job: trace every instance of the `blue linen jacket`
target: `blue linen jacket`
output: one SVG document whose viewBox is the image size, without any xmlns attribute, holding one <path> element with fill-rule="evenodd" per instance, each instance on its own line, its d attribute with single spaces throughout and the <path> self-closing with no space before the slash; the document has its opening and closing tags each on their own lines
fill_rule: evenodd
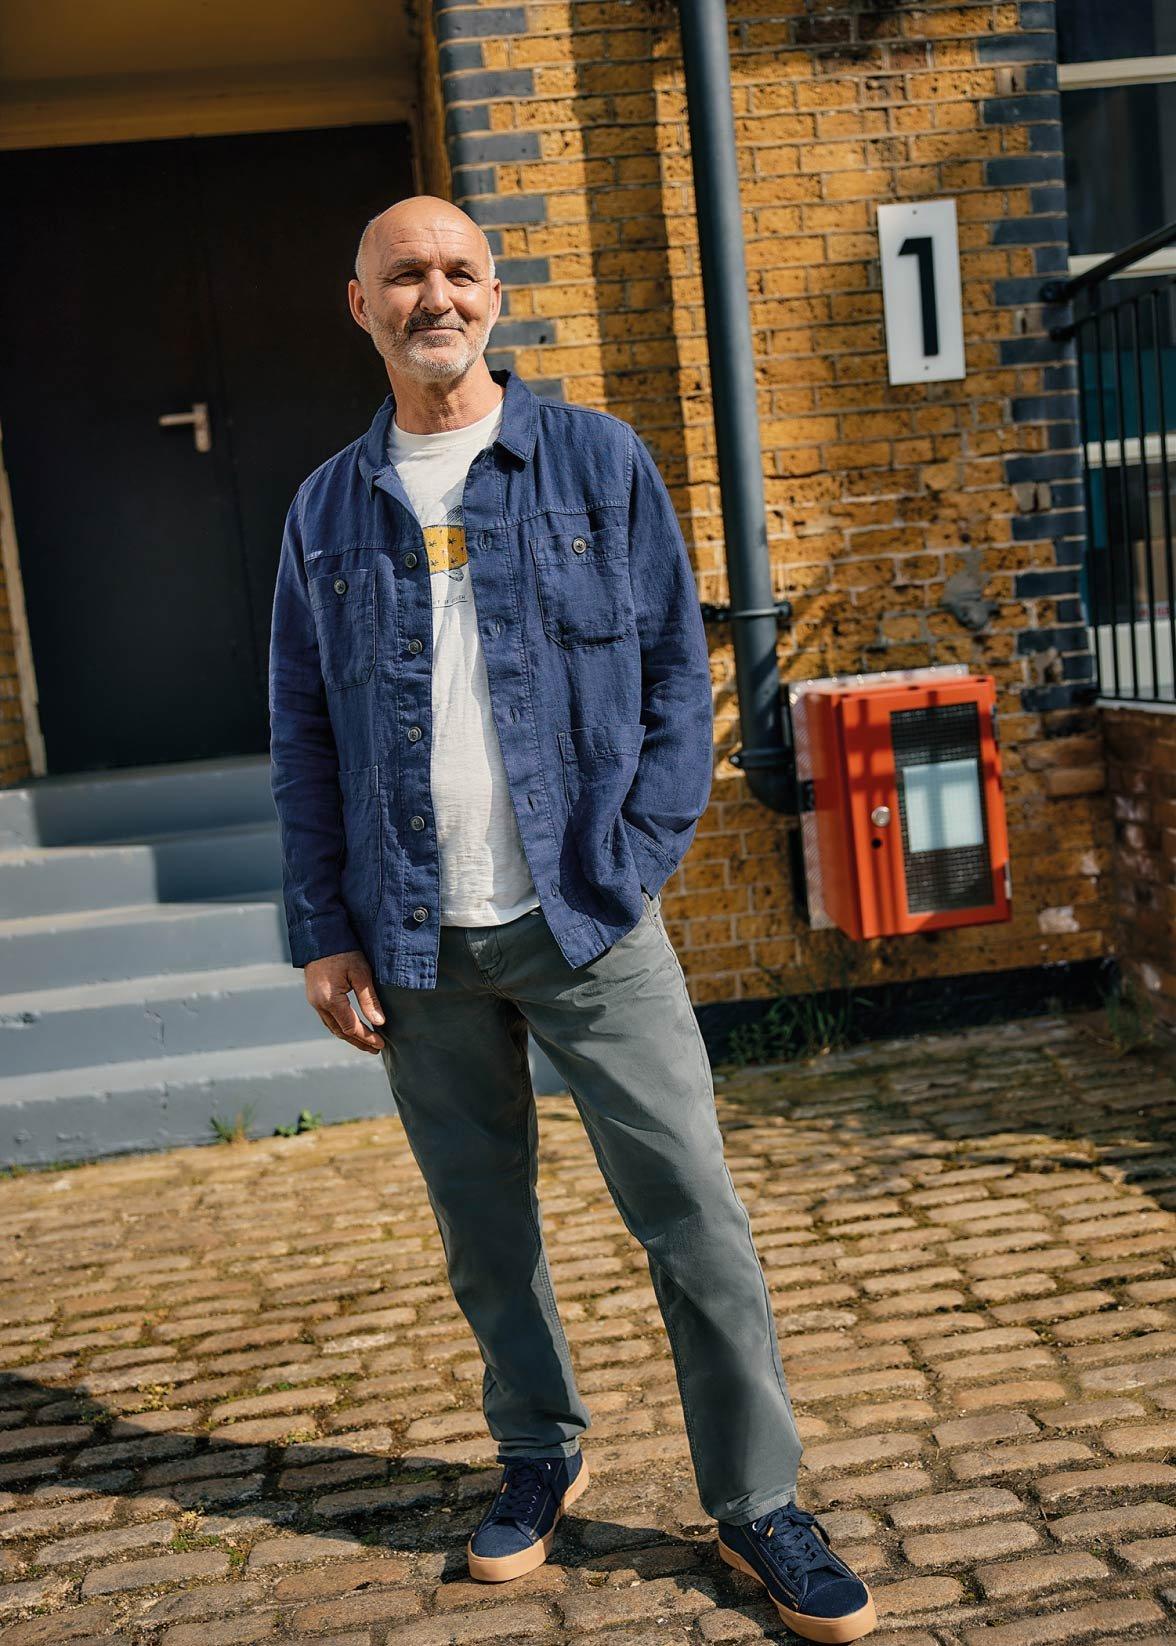
<svg viewBox="0 0 1176 1646">
<path fill-rule="evenodd" d="M 505 391 L 500 433 L 471 463 L 463 498 L 466 546 L 494 719 L 526 856 L 549 928 L 570 966 L 586 965 L 629 931 L 688 850 L 712 788 L 713 712 L 707 640 L 688 552 L 662 476 L 631 425 L 607 413 L 539 398 L 513 370 L 493 371 Z M 417 989 L 437 986 L 440 870 L 430 791 L 432 640 L 430 573 L 421 528 L 386 449 L 395 400 L 389 393 L 366 434 L 321 465 L 301 484 L 288 513 L 276 579 L 268 668 L 272 791 L 280 825 L 285 913 L 293 966 L 354 948 L 363 950 L 378 982 Z"/>
</svg>

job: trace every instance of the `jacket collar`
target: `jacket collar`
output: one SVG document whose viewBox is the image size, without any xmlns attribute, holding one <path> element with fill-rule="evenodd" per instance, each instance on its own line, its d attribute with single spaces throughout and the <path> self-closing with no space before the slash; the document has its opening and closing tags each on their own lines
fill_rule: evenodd
<svg viewBox="0 0 1176 1646">
<path fill-rule="evenodd" d="M 509 368 L 490 370 L 492 379 L 504 387 L 503 412 L 500 429 L 495 442 L 523 461 L 529 460 L 534 451 L 538 421 L 538 399 L 526 383 Z M 378 410 L 372 423 L 360 446 L 358 465 L 370 492 L 374 488 L 377 477 L 391 466 L 388 455 L 388 437 L 395 410 L 395 399 L 391 391 Z"/>
</svg>

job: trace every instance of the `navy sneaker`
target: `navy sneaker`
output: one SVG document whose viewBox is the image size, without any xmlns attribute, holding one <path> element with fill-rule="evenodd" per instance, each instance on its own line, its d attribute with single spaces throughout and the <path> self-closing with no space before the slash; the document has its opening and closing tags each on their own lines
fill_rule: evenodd
<svg viewBox="0 0 1176 1646">
<path fill-rule="evenodd" d="M 556 1525 L 571 1503 L 588 1487 L 588 1467 L 581 1450 L 569 1457 L 513 1459 L 505 1464 L 503 1478 L 484 1517 L 466 1545 L 470 1577 L 491 1582 L 513 1579 L 545 1563 L 553 1545 Z"/>
<path fill-rule="evenodd" d="M 724 1562 L 759 1581 L 768 1591 L 784 1624 L 803 1639 L 836 1645 L 857 1640 L 875 1628 L 878 1620 L 870 1590 L 832 1550 L 827 1532 L 814 1515 L 787 1502 L 745 1525 L 718 1522 L 719 1553 Z"/>
</svg>

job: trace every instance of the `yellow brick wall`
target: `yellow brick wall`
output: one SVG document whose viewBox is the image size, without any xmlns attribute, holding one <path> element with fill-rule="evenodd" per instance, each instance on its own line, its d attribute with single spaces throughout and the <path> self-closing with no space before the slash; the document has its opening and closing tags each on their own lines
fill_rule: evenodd
<svg viewBox="0 0 1176 1646">
<path fill-rule="evenodd" d="M 1099 956 L 1107 946 L 1109 826 L 1096 712 L 1049 701 L 1066 663 L 1050 640 L 1056 601 L 1017 594 L 1017 574 L 1056 563 L 1052 536 L 1013 536 L 1024 509 L 1005 471 L 1009 456 L 1047 453 L 1047 424 L 1016 420 L 1012 402 L 1041 394 L 1062 349 L 1010 365 L 1001 344 L 1044 335 L 1041 309 L 998 301 L 998 283 L 1038 277 L 1035 249 L 998 236 L 998 226 L 1034 210 L 1033 184 L 990 182 L 990 161 L 1032 154 L 1031 121 L 987 118 L 985 101 L 1013 91 L 984 45 L 1019 28 L 1019 4 L 812 5 L 803 0 L 734 0 L 729 9 L 733 88 L 774 589 L 796 607 L 779 655 L 787 677 L 959 662 L 997 676 L 1016 912 L 1012 923 L 850 946 L 799 923 L 787 874 L 787 820 L 760 807 L 727 757 L 739 742 L 729 627 L 711 628 L 715 705 L 715 780 L 712 802 L 685 863 L 666 887 L 665 913 L 698 1003 L 774 993 L 759 965 L 782 968 L 790 988 L 833 979 L 846 955 L 861 980 L 961 974 Z M 482 36 L 482 71 L 531 72 L 528 92 L 488 99 L 488 132 L 538 134 L 538 158 L 489 164 L 503 256 L 548 261 L 547 281 L 510 286 L 511 321 L 552 320 L 552 340 L 509 348 L 523 377 L 558 381 L 566 399 L 606 409 L 632 422 L 654 453 L 678 507 L 704 600 L 728 600 L 677 8 L 646 0 L 526 5 L 525 33 Z M 958 202 L 968 374 L 963 382 L 897 387 L 887 385 L 875 222 L 878 203 L 951 194 Z M 940 604 L 947 578 L 974 571 L 996 610 L 984 633 L 972 633 Z M 543 221 L 509 223 L 510 196 L 543 197 Z M 455 197 L 477 217 L 484 180 L 462 197 L 462 172 L 455 168 Z M 1019 634 L 1040 629 L 1040 650 L 1019 650 Z M 461 102 L 461 75 L 451 75 L 446 97 Z"/>
</svg>

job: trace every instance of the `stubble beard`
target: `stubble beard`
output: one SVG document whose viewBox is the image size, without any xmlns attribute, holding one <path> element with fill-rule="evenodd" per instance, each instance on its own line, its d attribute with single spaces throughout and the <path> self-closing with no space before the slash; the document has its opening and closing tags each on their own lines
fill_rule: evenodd
<svg viewBox="0 0 1176 1646">
<path fill-rule="evenodd" d="M 487 325 L 472 327 L 446 326 L 445 330 L 455 330 L 462 346 L 456 352 L 449 342 L 442 347 L 421 340 L 422 327 L 407 333 L 390 326 L 369 311 L 368 318 L 372 339 L 378 353 L 392 369 L 414 380 L 425 382 L 442 382 L 463 376 L 482 357 L 488 342 L 491 328 Z"/>
</svg>

